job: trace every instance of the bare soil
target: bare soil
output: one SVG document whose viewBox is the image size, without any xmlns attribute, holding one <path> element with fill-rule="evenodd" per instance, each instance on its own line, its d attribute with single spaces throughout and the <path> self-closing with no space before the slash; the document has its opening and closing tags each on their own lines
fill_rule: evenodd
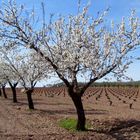
<svg viewBox="0 0 140 140">
<path fill-rule="evenodd" d="M 7 90 L 8 99 L 4 99 L 4 97 L 0 97 L 0 140 L 140 140 L 140 92 L 135 100 L 135 92 L 133 97 L 129 99 L 130 95 L 133 89 L 129 94 L 115 88 L 116 94 L 122 99 L 120 100 L 110 93 L 107 88 L 107 92 L 112 102 L 111 106 L 106 96 L 105 90 L 99 89 L 96 95 L 92 96 L 87 95 L 91 95 L 92 91 L 96 91 L 97 89 L 91 89 L 87 92 L 83 98 L 83 102 L 85 110 L 87 121 L 91 122 L 91 128 L 85 132 L 71 132 L 63 128 L 59 128 L 58 122 L 60 119 L 67 118 L 76 118 L 76 114 L 74 106 L 69 96 L 65 93 L 54 93 L 61 90 L 58 89 L 52 92 L 49 89 L 49 93 L 46 91 L 40 92 L 36 90 L 33 95 L 33 99 L 35 106 L 35 110 L 29 110 L 28 108 L 26 95 L 18 91 L 18 103 L 13 103 L 12 98 L 11 91 Z M 128 95 L 128 97 L 125 97 L 120 94 L 121 91 L 124 95 Z M 131 103 L 133 103 L 132 109 L 129 108 Z M 98 95 L 100 95 L 100 91 L 102 92 L 101 96 L 97 99 Z M 140 90 L 134 90 L 134 92 L 139 91 Z M 130 91 L 130 89 L 127 90 Z"/>
</svg>

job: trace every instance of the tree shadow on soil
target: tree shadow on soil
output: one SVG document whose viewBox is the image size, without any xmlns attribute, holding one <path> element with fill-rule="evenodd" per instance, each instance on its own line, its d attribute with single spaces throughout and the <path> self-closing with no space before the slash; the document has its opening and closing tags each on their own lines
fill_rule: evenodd
<svg viewBox="0 0 140 140">
<path fill-rule="evenodd" d="M 45 114 L 54 115 L 58 114 L 65 115 L 76 115 L 76 110 L 74 109 L 62 109 L 64 110 L 60 109 L 62 110 L 57 109 L 49 110 L 37 109 L 41 115 L 42 113 Z M 104 110 L 98 110 L 90 109 L 92 110 L 87 110 L 85 111 L 86 115 L 96 115 L 94 114 L 100 115 L 104 115 L 108 114 L 108 111 Z"/>
<path fill-rule="evenodd" d="M 102 124 L 105 124 L 99 128 L 91 129 L 86 130 L 92 132 L 102 133 L 106 135 L 111 136 L 111 137 L 116 139 L 117 140 L 124 140 L 135 139 L 135 137 L 139 139 L 140 137 L 140 121 L 136 120 L 132 120 L 134 119 L 130 120 L 122 121 L 116 120 L 118 121 L 110 122 L 108 120 L 108 124 L 107 122 L 104 123 L 103 121 Z M 97 125 L 98 128 L 100 124 L 94 124 Z M 133 137 L 133 133 L 135 134 Z"/>
<path fill-rule="evenodd" d="M 54 106 L 65 105 L 71 105 L 68 103 L 48 103 L 36 101 L 33 103 L 36 105 L 48 105 L 46 106 L 50 105 L 48 106 L 52 105 Z"/>
<path fill-rule="evenodd" d="M 110 132 L 109 133 L 110 135 L 118 140 L 126 140 L 133 139 L 130 137 L 134 134 L 132 133 L 137 133 L 137 136 L 138 134 L 140 139 L 140 121 L 134 120 L 129 120 L 127 121 L 122 121 L 119 123 L 121 124 L 116 127 L 117 128 L 112 128 Z"/>
</svg>

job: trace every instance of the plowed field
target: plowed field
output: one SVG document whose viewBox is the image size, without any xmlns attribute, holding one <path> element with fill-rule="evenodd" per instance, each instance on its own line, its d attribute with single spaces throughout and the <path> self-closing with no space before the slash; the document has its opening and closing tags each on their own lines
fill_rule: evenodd
<svg viewBox="0 0 140 140">
<path fill-rule="evenodd" d="M 4 96 L 0 97 L 0 140 L 140 140 L 140 89 L 135 87 L 129 87 L 125 88 L 111 87 L 102 88 L 96 87 L 88 89 L 82 99 L 84 105 L 87 121 L 91 122 L 91 129 L 86 132 L 70 132 L 64 129 L 59 127 L 58 121 L 63 118 L 76 118 L 76 114 L 74 106 L 70 98 L 67 94 L 66 89 L 62 87 L 63 88 L 36 88 L 33 94 L 33 99 L 35 107 L 34 111 L 28 109 L 26 94 L 20 92 L 21 89 L 17 90 L 18 98 L 18 103 L 12 103 L 12 95 L 9 89 L 6 90 L 8 99 L 4 99 Z"/>
</svg>

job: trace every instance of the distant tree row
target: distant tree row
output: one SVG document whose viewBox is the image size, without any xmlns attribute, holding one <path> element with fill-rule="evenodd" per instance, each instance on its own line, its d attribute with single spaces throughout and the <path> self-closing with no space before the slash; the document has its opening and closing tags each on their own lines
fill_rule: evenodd
<svg viewBox="0 0 140 140">
<path fill-rule="evenodd" d="M 140 85 L 140 81 L 130 81 L 126 82 L 94 82 L 94 83 L 89 86 L 91 87 L 139 87 Z M 50 87 L 62 87 L 66 85 L 62 82 L 60 83 L 58 83 L 50 85 Z M 81 86 L 85 84 L 85 83 L 80 82 L 82 83 L 80 83 L 79 81 L 79 85 L 81 85 Z"/>
<path fill-rule="evenodd" d="M 117 87 L 139 87 L 140 85 L 140 81 L 135 81 L 131 82 L 96 82 L 91 85 L 91 86 L 95 87 L 99 87 L 97 86 L 102 87 L 114 87 L 112 86 Z"/>
</svg>

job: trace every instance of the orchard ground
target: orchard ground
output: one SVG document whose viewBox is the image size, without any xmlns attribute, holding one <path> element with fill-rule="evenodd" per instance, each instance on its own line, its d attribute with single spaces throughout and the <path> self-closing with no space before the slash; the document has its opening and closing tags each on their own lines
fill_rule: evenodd
<svg viewBox="0 0 140 140">
<path fill-rule="evenodd" d="M 67 94 L 65 88 L 47 88 L 49 89 L 38 88 L 34 91 L 33 95 L 33 99 L 35 107 L 35 110 L 29 110 L 28 108 L 26 94 L 21 92 L 21 90 L 17 90 L 18 98 L 18 103 L 12 103 L 12 95 L 9 89 L 6 90 L 9 99 L 4 99 L 4 97 L 0 97 L 0 139 L 3 140 L 139 140 L 140 138 L 140 89 L 133 87 L 121 88 L 115 87 L 105 88 L 97 87 L 95 88 L 89 88 L 83 98 L 83 102 L 85 110 L 87 120 L 90 124 L 90 128 L 85 132 L 69 131 L 59 126 L 59 121 L 63 119 L 71 118 L 75 118 L 76 114 L 74 106 L 71 100 Z M 132 106 L 130 110 L 130 103 Z"/>
</svg>

